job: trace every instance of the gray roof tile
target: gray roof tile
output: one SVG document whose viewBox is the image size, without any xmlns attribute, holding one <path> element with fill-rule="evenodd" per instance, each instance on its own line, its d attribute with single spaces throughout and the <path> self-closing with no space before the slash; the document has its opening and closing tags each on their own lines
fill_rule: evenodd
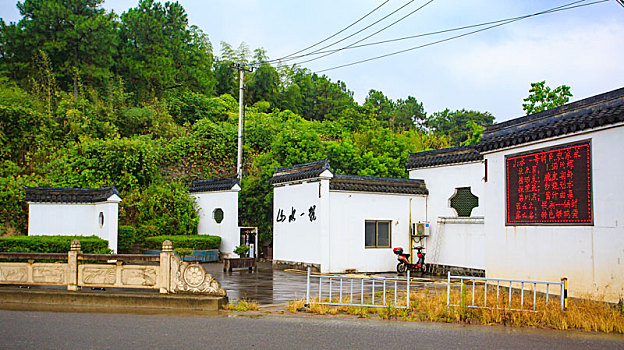
<svg viewBox="0 0 624 350">
<path fill-rule="evenodd" d="M 236 185 L 240 183 L 237 177 L 227 177 L 229 178 L 208 179 L 198 180 L 194 180 L 189 183 L 189 192 L 194 193 L 198 192 L 202 192 L 225 191 L 230 190 Z"/>
<path fill-rule="evenodd" d="M 538 140 L 549 138 L 607 125 L 624 122 L 624 87 L 616 90 L 591 97 L 541 112 L 500 123 L 487 127 L 482 136 L 481 143 L 476 146 L 481 152 L 485 152 Z"/>
<path fill-rule="evenodd" d="M 89 203 L 104 202 L 114 194 L 122 198 L 114 185 L 109 187 L 101 188 L 60 188 L 38 187 L 25 187 L 26 193 L 25 200 L 28 202 L 63 203 Z"/>
<path fill-rule="evenodd" d="M 484 158 L 476 148 L 477 147 L 470 145 L 472 146 L 465 146 L 450 148 L 428 151 L 415 153 L 411 153 L 406 167 L 408 170 L 420 168 L 469 162 L 479 161 Z"/>
</svg>

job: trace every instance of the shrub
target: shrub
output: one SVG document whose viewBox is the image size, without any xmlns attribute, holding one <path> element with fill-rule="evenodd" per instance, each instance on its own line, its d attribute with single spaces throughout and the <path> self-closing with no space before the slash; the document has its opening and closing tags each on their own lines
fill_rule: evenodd
<svg viewBox="0 0 624 350">
<path fill-rule="evenodd" d="M 134 246 L 137 239 L 137 231 L 135 227 L 128 225 L 120 225 L 118 228 L 118 249 L 120 253 L 126 253 L 130 251 Z"/>
<path fill-rule="evenodd" d="M 0 237 L 0 251 L 9 252 L 26 252 L 49 253 L 65 253 L 69 251 L 71 247 L 71 243 L 74 239 L 78 239 L 81 244 L 81 250 L 83 253 L 104 254 L 109 254 L 108 241 L 95 236 L 13 236 L 11 237 Z"/>
<path fill-rule="evenodd" d="M 166 184 L 153 183 L 146 190 L 133 192 L 126 196 L 120 206 L 119 218 L 121 223 L 135 225 L 138 230 L 137 234 L 139 242 L 148 236 L 171 235 L 183 235 L 196 234 L 199 220 L 195 206 L 194 197 L 190 196 L 186 186 L 178 182 Z"/>
<path fill-rule="evenodd" d="M 164 235 L 162 236 L 149 237 L 145 239 L 143 248 L 149 249 L 160 250 L 162 247 L 162 243 L 166 240 L 170 240 L 172 243 L 174 248 L 189 248 L 195 250 L 219 249 L 221 241 L 221 237 L 217 236 L 201 235 L 183 236 L 175 235 L 177 236 Z"/>
</svg>

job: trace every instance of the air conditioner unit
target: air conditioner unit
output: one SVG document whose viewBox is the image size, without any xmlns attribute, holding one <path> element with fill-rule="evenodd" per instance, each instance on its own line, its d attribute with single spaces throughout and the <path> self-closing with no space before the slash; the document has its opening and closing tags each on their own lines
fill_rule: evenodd
<svg viewBox="0 0 624 350">
<path fill-rule="evenodd" d="M 429 222 L 419 222 L 417 223 L 413 223 L 412 230 L 412 234 L 413 236 L 417 236 L 424 237 L 429 236 L 430 232 L 430 226 Z"/>
</svg>

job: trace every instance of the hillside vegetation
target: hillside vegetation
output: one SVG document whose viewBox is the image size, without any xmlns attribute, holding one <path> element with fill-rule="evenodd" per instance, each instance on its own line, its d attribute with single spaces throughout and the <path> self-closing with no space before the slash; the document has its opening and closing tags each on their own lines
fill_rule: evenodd
<svg viewBox="0 0 624 350">
<path fill-rule="evenodd" d="M 272 240 L 272 188 L 268 181 L 275 168 L 327 158 L 336 173 L 396 177 L 407 177 L 405 166 L 410 152 L 414 152 L 476 142 L 481 128 L 495 120 L 489 113 L 463 110 L 426 113 L 422 102 L 411 96 L 394 101 L 379 91 L 371 89 L 364 103 L 358 105 L 346 84 L 297 66 L 277 67 L 271 65 L 264 49 L 250 50 L 244 43 L 235 48 L 224 42 L 217 56 L 207 34 L 189 23 L 184 8 L 178 3 L 161 3 L 145 0 L 121 15 L 103 10 L 101 0 L 26 0 L 17 4 L 23 18 L 16 23 L 0 22 L 0 212 L 0 235 L 22 235 L 27 233 L 28 212 L 23 186 L 84 187 L 117 186 L 123 198 L 120 208 L 119 224 L 133 226 L 140 237 L 196 233 L 198 220 L 195 206 L 186 186 L 188 180 L 232 176 L 236 173 L 238 71 L 231 69 L 232 63 L 257 64 L 257 70 L 245 76 L 244 176 L 240 196 L 240 225 L 259 227 L 262 241 Z"/>
</svg>

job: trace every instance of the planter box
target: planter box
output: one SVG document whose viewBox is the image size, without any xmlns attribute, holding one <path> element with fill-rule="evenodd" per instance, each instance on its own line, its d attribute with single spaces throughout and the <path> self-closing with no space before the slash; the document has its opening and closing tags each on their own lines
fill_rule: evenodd
<svg viewBox="0 0 624 350">
<path fill-rule="evenodd" d="M 182 261 L 191 262 L 217 262 L 219 259 L 219 249 L 212 249 L 210 250 L 193 250 L 191 255 L 185 256 Z M 143 250 L 142 253 L 149 255 L 159 255 L 161 252 L 161 250 Z"/>
<path fill-rule="evenodd" d="M 231 272 L 233 268 L 248 268 L 250 272 L 253 269 L 257 269 L 256 262 L 256 258 L 224 258 L 224 266 L 223 271 Z"/>
</svg>

